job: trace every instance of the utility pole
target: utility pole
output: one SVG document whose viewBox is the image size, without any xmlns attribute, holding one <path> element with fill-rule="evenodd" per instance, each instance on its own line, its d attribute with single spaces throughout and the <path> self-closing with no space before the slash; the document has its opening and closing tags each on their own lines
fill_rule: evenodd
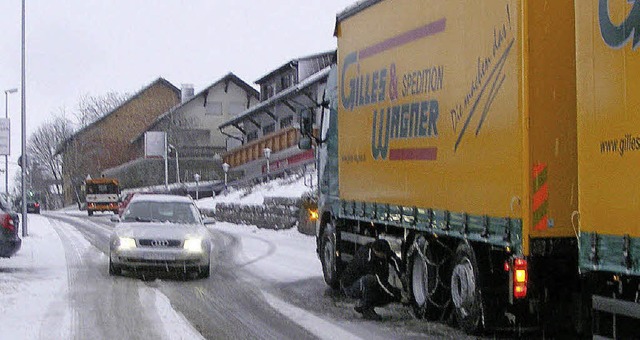
<svg viewBox="0 0 640 340">
<path fill-rule="evenodd" d="M 22 45 L 21 52 L 21 127 L 22 149 L 23 165 L 21 169 L 22 179 L 21 178 L 22 200 L 22 236 L 25 237 L 28 235 L 27 223 L 26 192 L 26 184 L 25 186 L 27 158 L 26 153 L 27 149 L 26 144 L 26 93 L 25 58 L 25 0 L 22 0 L 22 26 L 21 41 Z"/>
</svg>

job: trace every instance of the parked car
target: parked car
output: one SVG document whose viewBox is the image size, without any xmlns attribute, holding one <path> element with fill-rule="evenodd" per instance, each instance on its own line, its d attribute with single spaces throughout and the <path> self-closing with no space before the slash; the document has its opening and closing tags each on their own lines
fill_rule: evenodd
<svg viewBox="0 0 640 340">
<path fill-rule="evenodd" d="M 27 213 L 31 213 L 40 214 L 40 204 L 37 200 L 33 200 L 29 199 L 28 201 L 27 199 Z"/>
<path fill-rule="evenodd" d="M 114 229 L 110 239 L 109 268 L 109 275 L 120 275 L 123 270 L 140 272 L 149 271 L 167 271 L 180 272 L 184 274 L 194 273 L 201 278 L 210 277 L 211 243 L 209 232 L 205 226 L 203 218 L 193 200 L 189 197 L 152 194 L 150 195 L 137 195 L 132 198 L 121 217 L 114 216 L 112 220 L 119 222 Z"/>
<path fill-rule="evenodd" d="M 0 256 L 5 258 L 13 256 L 21 247 L 21 240 L 18 233 L 19 227 L 19 216 L 17 212 L 13 211 L 6 198 L 2 195 L 0 195 Z"/>
</svg>

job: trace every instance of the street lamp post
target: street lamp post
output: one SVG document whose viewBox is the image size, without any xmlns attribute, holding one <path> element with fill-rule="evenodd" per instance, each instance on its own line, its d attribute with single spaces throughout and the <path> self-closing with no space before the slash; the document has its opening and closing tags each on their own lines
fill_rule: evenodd
<svg viewBox="0 0 640 340">
<path fill-rule="evenodd" d="M 26 119 L 26 65 L 25 61 L 26 55 L 25 31 L 26 33 L 25 24 L 26 0 L 22 0 L 21 41 L 22 39 L 21 54 L 21 143 L 21 153 L 23 156 L 26 165 L 27 150 Z M 26 203 L 27 199 L 26 194 L 25 180 L 26 174 L 26 166 L 21 167 L 22 181 L 21 179 L 22 202 L 22 237 L 28 237 L 28 225 Z"/>
<path fill-rule="evenodd" d="M 272 150 L 269 148 L 264 148 L 263 151 L 264 155 L 266 159 L 266 164 L 267 180 L 270 180 L 270 157 Z"/>
<path fill-rule="evenodd" d="M 178 151 L 176 147 L 170 144 L 169 143 L 169 148 L 173 150 L 175 150 L 174 151 L 176 155 L 176 183 L 180 183 L 180 179 L 179 160 L 179 156 Z"/>
<path fill-rule="evenodd" d="M 199 185 L 200 175 L 196 173 L 195 175 L 194 173 L 194 179 L 196 183 L 196 200 L 200 199 L 199 198 Z"/>
<path fill-rule="evenodd" d="M 4 91 L 5 93 L 5 118 L 8 119 L 8 94 L 15 93 L 19 90 L 17 88 L 13 88 Z M 5 192 L 8 196 L 8 155 L 9 154 L 5 155 Z M 10 141 L 10 134 L 9 136 L 9 143 Z"/>
<path fill-rule="evenodd" d="M 225 195 L 227 194 L 228 190 L 228 171 L 230 167 L 230 165 L 226 162 L 222 164 L 222 166 L 224 173 L 224 187 Z"/>
</svg>

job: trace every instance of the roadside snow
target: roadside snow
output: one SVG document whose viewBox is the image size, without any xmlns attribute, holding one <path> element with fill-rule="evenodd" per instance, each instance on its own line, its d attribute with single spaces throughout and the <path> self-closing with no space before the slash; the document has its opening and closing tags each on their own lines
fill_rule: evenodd
<svg viewBox="0 0 640 340">
<path fill-rule="evenodd" d="M 247 205 L 258 205 L 263 204 L 265 197 L 301 197 L 304 193 L 314 190 L 308 185 L 310 180 L 309 175 L 293 180 L 290 178 L 276 179 L 266 183 L 259 184 L 250 188 L 237 190 L 232 189 L 226 194 L 221 194 L 215 197 L 202 199 L 197 201 L 197 205 L 201 208 L 205 208 L 214 209 L 217 203 L 233 203 Z M 315 179 L 312 181 L 315 183 Z"/>
<path fill-rule="evenodd" d="M 70 319 L 70 309 L 68 304 L 63 301 L 68 293 L 67 272 L 64 249 L 56 233 L 46 219 L 38 218 L 36 223 L 29 223 L 29 236 L 23 240 L 21 249 L 11 259 L 0 258 L 0 314 L 2 318 L 0 325 L 0 336 L 9 339 L 40 339 L 40 329 L 46 322 L 47 307 L 55 304 L 58 311 L 66 321 Z M 64 327 L 56 327 L 46 331 L 53 338 L 69 338 L 69 329 Z M 69 322 L 56 326 L 69 326 Z M 29 222 L 33 221 L 30 215 Z"/>
</svg>

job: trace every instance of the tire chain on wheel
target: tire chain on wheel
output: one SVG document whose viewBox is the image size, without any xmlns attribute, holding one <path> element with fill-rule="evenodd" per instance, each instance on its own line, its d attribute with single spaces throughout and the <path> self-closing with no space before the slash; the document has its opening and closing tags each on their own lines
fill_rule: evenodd
<svg viewBox="0 0 640 340">
<path fill-rule="evenodd" d="M 427 247 L 430 243 L 428 240 L 424 240 L 422 250 L 416 239 L 414 241 L 414 247 L 423 261 L 428 265 L 435 267 L 436 279 L 436 283 L 432 291 L 427 291 L 426 299 L 433 305 L 438 308 L 443 310 L 443 314 L 452 302 L 450 296 L 443 304 L 435 301 L 432 297 L 437 291 L 440 286 L 445 292 L 450 290 L 450 286 L 446 285 L 446 280 L 441 280 L 442 266 L 446 264 L 450 259 L 450 256 L 445 256 L 443 258 L 438 264 L 436 262 L 425 254 Z M 443 249 L 445 249 L 451 256 L 452 252 L 443 243 L 436 239 L 432 244 L 438 244 Z"/>
</svg>

